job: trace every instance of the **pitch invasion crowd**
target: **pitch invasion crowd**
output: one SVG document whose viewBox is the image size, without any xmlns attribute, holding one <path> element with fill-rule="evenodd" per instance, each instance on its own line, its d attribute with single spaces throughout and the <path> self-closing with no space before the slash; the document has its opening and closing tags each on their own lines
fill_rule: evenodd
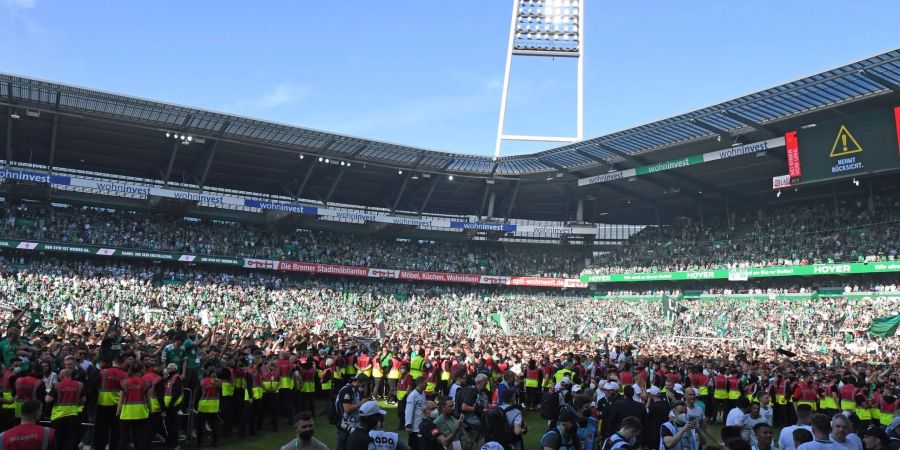
<svg viewBox="0 0 900 450">
<path fill-rule="evenodd" d="M 622 445 L 656 447 L 660 439 L 684 450 L 695 450 L 703 435 L 696 428 L 739 413 L 745 439 L 756 435 L 752 404 L 736 411 L 733 396 L 764 402 L 768 391 L 775 426 L 791 424 L 798 403 L 812 403 L 830 413 L 849 408 L 863 424 L 892 416 L 879 408 L 896 395 L 900 346 L 896 337 L 878 338 L 861 334 L 873 317 L 897 313 L 899 297 L 827 298 L 804 301 L 679 301 L 680 314 L 668 325 L 661 302 L 625 302 L 574 296 L 570 293 L 384 282 L 350 282 L 337 278 L 289 278 L 254 272 L 215 273 L 173 265 L 136 265 L 37 259 L 19 255 L 3 258 L 0 292 L 9 311 L 3 313 L 5 323 L 14 323 L 1 343 L 8 408 L 0 410 L 5 429 L 16 423 L 16 409 L 31 413 L 30 398 L 43 403 L 43 416 L 53 422 L 58 448 L 77 448 L 81 441 L 98 448 L 147 447 L 154 440 L 174 448 L 180 436 L 192 443 L 217 442 L 221 435 L 247 436 L 290 424 L 306 431 L 312 418 L 302 413 L 295 423 L 295 411 L 316 412 L 336 397 L 347 410 L 337 425 L 339 448 L 358 448 L 358 432 L 393 433 L 376 429 L 381 409 L 364 401 L 371 396 L 397 403 L 409 430 L 402 437 L 418 450 L 434 444 L 421 431 L 427 406 L 444 418 L 427 419 L 438 431 L 442 448 L 476 449 L 490 434 L 482 419 L 503 376 L 514 397 L 506 400 L 532 407 L 548 402 L 543 390 L 556 392 L 567 406 L 549 414 L 558 433 L 542 437 L 543 446 L 582 448 L 607 445 L 617 430 Z M 690 391 L 703 402 L 702 419 L 682 421 L 680 399 L 687 397 L 687 411 L 694 411 Z M 640 408 L 647 415 L 623 430 L 611 416 L 620 405 L 629 416 Z M 872 280 L 848 290 L 889 292 L 896 287 Z M 587 416 L 602 419 L 596 443 L 584 422 Z M 453 381 L 478 387 L 450 397 Z M 317 446 L 316 442 L 303 431 L 294 445 Z M 833 409 L 827 399 L 835 394 L 850 402 Z M 455 430 L 453 401 L 462 406 L 459 430 Z M 755 290 L 755 284 L 733 283 L 732 290 Z M 811 288 L 787 285 L 772 290 L 788 292 Z M 726 399 L 714 397 L 724 376 Z M 637 396 L 641 408 L 619 403 Z M 80 426 L 82 419 L 96 424 L 93 428 Z M 672 439 L 657 436 L 666 427 Z M 178 402 L 178 392 L 193 396 Z M 620 386 L 603 390 L 613 380 Z"/>
</svg>

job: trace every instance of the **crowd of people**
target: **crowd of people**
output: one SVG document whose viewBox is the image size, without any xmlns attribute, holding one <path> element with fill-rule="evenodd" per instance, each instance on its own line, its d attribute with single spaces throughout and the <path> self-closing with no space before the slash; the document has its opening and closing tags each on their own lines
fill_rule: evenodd
<svg viewBox="0 0 900 450">
<path fill-rule="evenodd" d="M 873 320 L 900 312 L 900 284 L 893 275 L 660 283 L 610 283 L 591 289 L 560 290 L 343 278 L 166 263 L 142 263 L 98 257 L 58 257 L 6 249 L 0 256 L 0 320 L 7 325 L 0 348 L 0 448 L 16 448 L 9 439 L 51 442 L 62 450 L 217 444 L 222 436 L 244 438 L 292 425 L 298 438 L 284 448 L 326 448 L 312 433 L 322 430 L 325 412 L 337 435 L 337 450 L 387 449 L 440 450 L 524 450 L 521 436 L 529 431 L 523 411 L 540 410 L 541 447 L 550 450 L 613 450 L 643 447 L 664 450 L 699 450 L 701 446 L 743 450 L 825 450 L 826 442 L 852 450 L 881 450 L 900 442 L 900 338 L 866 333 Z M 0 229 L 2 237 L 183 252 L 465 273 L 576 276 L 592 253 L 583 248 L 467 243 L 421 242 L 205 220 L 176 220 L 150 213 L 25 203 L 6 207 Z M 704 224 L 647 228 L 614 252 L 595 258 L 596 271 L 641 271 L 893 259 L 896 255 L 898 198 L 874 196 L 869 202 L 837 204 L 838 215 L 820 214 L 815 204 L 785 212 L 735 213 L 725 225 L 707 219 Z M 396 404 L 402 433 L 385 430 L 381 401 Z M 773 437 L 773 430 L 798 424 L 811 436 L 784 435 Z M 723 424 L 722 443 L 709 436 L 708 425 Z M 811 293 L 801 301 L 781 294 Z M 38 428 L 42 421 L 51 424 L 52 433 Z M 738 300 L 732 294 L 755 294 Z"/>
<path fill-rule="evenodd" d="M 776 209 L 734 212 L 727 217 L 708 217 L 703 221 L 689 218 L 670 226 L 648 227 L 632 236 L 626 244 L 593 261 L 587 273 L 623 273 L 801 265 L 822 263 L 896 260 L 900 247 L 900 195 L 884 194 L 867 198 L 845 199 L 835 202 L 809 203 Z"/>
<path fill-rule="evenodd" d="M 11 238 L 119 247 L 148 250 L 182 252 L 198 255 L 249 257 L 383 268 L 492 275 L 540 276 L 569 278 L 577 276 L 585 266 L 585 258 L 590 258 L 590 250 L 574 246 L 512 244 L 464 241 L 450 242 L 393 238 L 301 229 L 285 229 L 257 224 L 178 218 L 162 214 L 88 207 L 53 205 L 42 203 L 22 203 L 14 206 L 4 204 L 3 219 L 0 223 L 0 238 Z"/>
</svg>

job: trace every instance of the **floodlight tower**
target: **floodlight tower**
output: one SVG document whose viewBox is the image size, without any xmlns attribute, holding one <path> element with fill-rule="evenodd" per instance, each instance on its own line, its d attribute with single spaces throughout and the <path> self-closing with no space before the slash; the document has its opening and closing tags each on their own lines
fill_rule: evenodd
<svg viewBox="0 0 900 450">
<path fill-rule="evenodd" d="M 503 140 L 557 142 L 576 142 L 583 139 L 583 65 L 584 43 L 583 29 L 584 7 L 585 0 L 513 0 L 513 7 L 503 87 L 495 152 L 495 158 L 499 157 Z M 577 59 L 577 102 L 576 137 L 526 135 L 504 135 L 504 125 L 512 60 L 514 56 L 565 57 Z"/>
</svg>

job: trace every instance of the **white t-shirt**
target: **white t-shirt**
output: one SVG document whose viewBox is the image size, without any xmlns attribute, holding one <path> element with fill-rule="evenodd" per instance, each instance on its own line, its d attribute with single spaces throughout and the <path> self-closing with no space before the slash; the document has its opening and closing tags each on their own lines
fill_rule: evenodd
<svg viewBox="0 0 900 450">
<path fill-rule="evenodd" d="M 761 407 L 760 410 L 760 414 L 770 426 L 773 426 L 774 421 L 773 423 L 774 413 L 773 408 L 770 406 L 765 408 Z"/>
<path fill-rule="evenodd" d="M 744 423 L 744 429 L 742 434 L 746 434 L 746 436 L 750 438 L 751 446 L 758 446 L 758 442 L 755 434 L 753 430 L 756 425 L 760 423 L 767 423 L 766 419 L 762 416 L 754 418 L 749 414 L 745 416 Z"/>
<path fill-rule="evenodd" d="M 738 408 L 734 407 L 728 414 L 726 420 L 726 426 L 737 426 L 744 427 L 745 418 L 746 414 Z"/>
<path fill-rule="evenodd" d="M 831 441 L 822 441 L 814 440 L 800 445 L 796 450 L 846 450 L 843 446 L 837 444 Z"/>
<path fill-rule="evenodd" d="M 831 441 L 838 445 L 847 450 L 863 450 L 864 448 L 861 441 L 859 437 L 852 433 L 849 433 L 846 438 L 844 443 L 836 441 L 832 436 Z"/>
<path fill-rule="evenodd" d="M 643 389 L 636 383 L 632 385 L 634 392 L 633 400 L 640 403 L 644 403 L 644 401 L 639 394 L 643 394 Z"/>
<path fill-rule="evenodd" d="M 808 430 L 812 434 L 812 428 L 808 425 L 791 425 L 781 430 L 778 441 L 778 446 L 780 450 L 797 450 L 794 446 L 793 434 L 794 430 L 800 428 Z"/>
</svg>

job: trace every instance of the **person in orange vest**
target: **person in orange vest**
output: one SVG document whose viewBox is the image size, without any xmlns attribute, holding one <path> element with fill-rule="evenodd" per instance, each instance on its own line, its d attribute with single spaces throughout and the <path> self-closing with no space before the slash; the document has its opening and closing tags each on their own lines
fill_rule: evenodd
<svg viewBox="0 0 900 450">
<path fill-rule="evenodd" d="M 525 379 L 524 383 L 526 398 L 526 408 L 528 409 L 535 410 L 541 397 L 541 393 L 540 389 L 542 372 L 534 359 L 531 359 L 525 371 Z"/>
<path fill-rule="evenodd" d="M 113 449 L 118 448 L 119 434 L 119 426 L 116 411 L 121 395 L 122 382 L 128 377 L 121 367 L 123 361 L 121 356 L 115 359 L 108 355 L 101 356 L 97 404 L 94 428 L 94 448 L 105 449 L 108 442 Z"/>
<path fill-rule="evenodd" d="M 55 441 L 55 435 L 56 431 L 51 428 L 37 425 L 38 421 L 42 414 L 42 406 L 40 402 L 35 400 L 30 400 L 23 403 L 20 408 L 21 424 L 10 429 L 0 433 L 0 448 L 7 450 L 51 450 L 56 448 Z"/>
<path fill-rule="evenodd" d="M 403 429 L 402 425 L 405 419 L 406 397 L 413 388 L 413 379 L 409 372 L 408 366 L 404 363 L 400 368 L 400 377 L 396 385 L 396 397 L 398 401 L 398 409 L 397 407 L 398 418 L 401 425 L 397 430 L 401 430 Z"/>
<path fill-rule="evenodd" d="M 299 410 L 308 410 L 315 417 L 315 401 L 317 378 L 317 369 L 310 356 L 299 368 L 300 372 Z"/>
<path fill-rule="evenodd" d="M 20 418 L 20 410 L 23 403 L 30 400 L 34 400 L 40 402 L 44 401 L 41 394 L 45 393 L 45 387 L 41 375 L 42 371 L 40 365 L 33 365 L 30 370 L 25 373 L 25 375 L 15 380 L 14 385 L 16 407 L 15 414 L 16 418 Z"/>
<path fill-rule="evenodd" d="M 4 431 L 15 426 L 15 403 L 13 387 L 13 383 L 18 371 L 11 366 L 7 366 L 3 364 L 2 358 L 0 358 L 0 406 L 0 431 Z M 21 360 L 15 359 L 13 365 L 20 364 Z"/>
<path fill-rule="evenodd" d="M 209 424 L 212 435 L 212 445 L 215 446 L 218 444 L 220 424 L 217 416 L 220 410 L 221 392 L 221 382 L 212 364 L 206 367 L 207 376 L 200 381 L 200 397 L 197 410 L 198 412 L 196 424 L 197 440 L 198 447 L 203 445 L 206 425 Z"/>
<path fill-rule="evenodd" d="M 723 367 L 713 378 L 713 402 L 711 406 L 713 410 L 712 414 L 714 423 L 717 420 L 718 412 L 722 411 L 722 421 L 724 422 L 730 410 L 726 409 L 728 397 L 728 387 L 727 378 L 724 373 L 725 369 Z"/>
<path fill-rule="evenodd" d="M 143 378 L 149 385 L 150 408 L 149 412 L 150 414 L 147 426 L 147 438 L 152 440 L 157 435 L 164 436 L 163 421 L 162 415 L 164 400 L 164 380 L 162 376 L 162 369 L 161 362 L 146 358 L 145 371 Z"/>
<path fill-rule="evenodd" d="M 151 437 L 147 435 L 151 407 L 149 391 L 150 385 L 148 381 L 144 379 L 144 364 L 135 361 L 131 366 L 126 379 L 122 381 L 117 411 L 120 432 L 118 446 L 119 450 L 127 450 L 131 444 L 137 450 L 148 449 Z"/>
<path fill-rule="evenodd" d="M 289 425 L 295 413 L 294 404 L 294 385 L 293 364 L 289 357 L 287 352 L 282 351 L 276 363 L 277 373 L 279 379 L 278 402 L 278 409 L 282 416 L 287 418 Z"/>
<path fill-rule="evenodd" d="M 170 363 L 166 369 L 167 378 L 163 390 L 163 404 L 166 433 L 166 447 L 170 449 L 175 449 L 178 445 L 180 424 L 178 414 L 184 401 L 183 394 L 183 390 L 184 386 L 183 379 L 178 367 L 175 363 Z"/>
<path fill-rule="evenodd" d="M 278 369 L 275 361 L 273 360 L 266 363 L 259 363 L 258 370 L 260 374 L 263 397 L 262 398 L 262 413 L 257 417 L 261 424 L 266 414 L 271 420 L 272 432 L 278 432 L 278 404 L 279 386 Z"/>
<path fill-rule="evenodd" d="M 59 372 L 60 381 L 55 382 L 45 397 L 45 402 L 52 405 L 51 416 L 51 426 L 57 433 L 57 446 L 59 450 L 76 450 L 82 434 L 81 417 L 81 411 L 85 401 L 84 385 L 78 381 L 72 380 L 72 369 L 64 369 Z"/>
</svg>

